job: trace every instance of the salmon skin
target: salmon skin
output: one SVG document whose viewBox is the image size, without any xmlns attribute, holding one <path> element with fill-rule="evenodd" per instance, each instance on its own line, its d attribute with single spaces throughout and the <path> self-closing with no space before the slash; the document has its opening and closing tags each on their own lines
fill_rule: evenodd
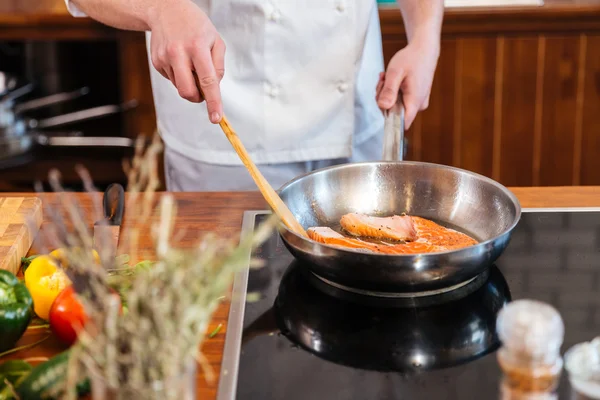
<svg viewBox="0 0 600 400">
<path fill-rule="evenodd" d="M 343 248 L 350 248 L 370 253 L 389 254 L 416 254 L 433 253 L 459 249 L 477 244 L 476 240 L 465 234 L 438 224 L 425 218 L 409 216 L 396 216 L 383 218 L 351 213 L 343 216 L 340 221 L 341 226 L 355 237 L 347 237 L 328 227 L 314 227 L 307 230 L 309 238 L 317 242 Z M 364 241 L 359 237 L 367 237 L 371 239 L 392 240 L 396 241 L 402 240 L 407 243 L 397 243 Z"/>
<path fill-rule="evenodd" d="M 413 241 L 417 239 L 417 233 L 411 217 L 407 216 L 375 217 L 354 213 L 343 215 L 340 222 L 343 229 L 354 236 L 395 241 Z"/>
</svg>

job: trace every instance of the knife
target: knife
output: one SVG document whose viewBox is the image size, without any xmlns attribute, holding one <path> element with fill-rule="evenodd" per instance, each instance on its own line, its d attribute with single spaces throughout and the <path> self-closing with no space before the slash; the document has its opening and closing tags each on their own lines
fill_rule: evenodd
<svg viewBox="0 0 600 400">
<path fill-rule="evenodd" d="M 123 186 L 119 184 L 111 184 L 106 189 L 103 196 L 103 210 L 104 216 L 102 220 L 98 221 L 94 224 L 94 246 L 98 252 L 102 261 L 102 264 L 106 266 L 111 265 L 115 258 L 118 246 L 120 229 L 124 212 L 125 203 Z"/>
</svg>

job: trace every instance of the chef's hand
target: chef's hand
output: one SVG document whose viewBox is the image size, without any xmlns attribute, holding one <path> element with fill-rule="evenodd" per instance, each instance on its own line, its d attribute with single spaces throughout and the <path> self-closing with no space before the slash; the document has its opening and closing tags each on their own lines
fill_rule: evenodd
<svg viewBox="0 0 600 400">
<path fill-rule="evenodd" d="M 224 65 L 225 45 L 209 18 L 199 7 L 189 0 L 161 1 L 149 23 L 152 34 L 151 39 L 151 57 L 152 63 L 156 70 L 175 85 L 181 97 L 193 102 L 199 103 L 206 100 L 209 118 L 212 123 L 218 123 L 223 115 L 220 90 L 220 82 L 224 74 Z M 197 88 L 193 74 L 194 70 L 197 75 L 204 97 Z"/>
<path fill-rule="evenodd" d="M 383 110 L 388 110 L 396 103 L 399 93 L 401 93 L 405 111 L 405 124 L 406 130 L 410 127 L 419 111 L 424 110 L 428 107 L 431 87 L 439 55 L 439 43 L 431 40 L 425 40 L 421 42 L 415 41 L 396 53 L 389 62 L 386 72 L 382 72 L 376 90 L 376 96 L 379 107 Z"/>
</svg>

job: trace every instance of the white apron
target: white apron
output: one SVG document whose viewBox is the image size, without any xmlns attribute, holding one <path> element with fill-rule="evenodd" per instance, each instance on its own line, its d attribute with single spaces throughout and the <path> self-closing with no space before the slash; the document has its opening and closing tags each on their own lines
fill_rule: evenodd
<svg viewBox="0 0 600 400">
<path fill-rule="evenodd" d="M 380 28 L 376 0 L 194 0 L 210 18 L 226 44 L 225 77 L 220 84 L 225 114 L 257 165 L 351 158 L 353 147 L 382 132 L 383 118 L 375 100 L 375 90 L 379 73 L 384 70 Z M 151 76 L 158 126 L 167 148 L 198 162 L 239 167 L 241 163 L 218 125 L 209 123 L 205 103 L 195 104 L 181 98 L 173 84 L 160 75 L 150 63 Z M 67 1 L 71 13 L 76 16 L 84 16 Z M 148 44 L 152 34 L 146 32 Z"/>
</svg>

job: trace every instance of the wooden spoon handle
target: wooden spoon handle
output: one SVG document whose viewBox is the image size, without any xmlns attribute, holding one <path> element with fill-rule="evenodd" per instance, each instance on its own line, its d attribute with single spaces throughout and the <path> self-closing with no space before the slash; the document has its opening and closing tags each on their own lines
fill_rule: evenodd
<svg viewBox="0 0 600 400">
<path fill-rule="evenodd" d="M 268 204 L 284 223 L 287 227 L 298 234 L 306 237 L 307 235 L 302 225 L 300 225 L 295 217 L 261 173 L 251 159 L 239 138 L 230 125 L 226 117 L 223 115 L 220 125 L 223 131 L 241 160 L 249 172 Z"/>
<path fill-rule="evenodd" d="M 219 124 L 240 159 L 245 166 L 264 198 L 275 213 L 289 229 L 302 236 L 307 237 L 307 233 L 279 196 L 260 172 L 251 159 L 241 141 L 229 123 L 224 114 Z M 197 87 L 201 92 L 199 80 L 195 72 L 194 75 Z"/>
</svg>

